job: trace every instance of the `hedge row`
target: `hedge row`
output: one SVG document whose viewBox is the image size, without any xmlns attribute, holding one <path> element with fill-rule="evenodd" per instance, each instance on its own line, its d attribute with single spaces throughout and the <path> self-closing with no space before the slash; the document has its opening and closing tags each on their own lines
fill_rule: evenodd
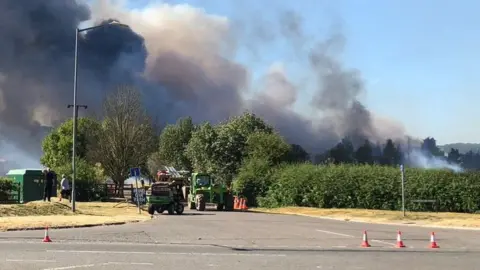
<svg viewBox="0 0 480 270">
<path fill-rule="evenodd" d="M 0 177 L 0 202 L 9 202 L 15 199 L 14 193 L 18 191 L 18 185 L 8 178 L 2 177 Z"/>
<path fill-rule="evenodd" d="M 357 208 L 368 209 L 401 210 L 401 176 L 399 168 L 382 166 L 334 165 L 320 166 L 308 164 L 281 166 L 270 175 L 271 179 L 269 189 L 265 196 L 258 198 L 259 206 L 266 207 L 300 206 L 326 208 Z M 436 210 L 440 211 L 473 213 L 480 210 L 480 173 L 456 173 L 444 170 L 427 170 L 406 168 L 405 173 L 405 185 L 406 209 L 410 211 L 429 211 Z M 436 199 L 438 204 L 434 207 L 431 203 L 417 203 L 412 200 Z"/>
</svg>

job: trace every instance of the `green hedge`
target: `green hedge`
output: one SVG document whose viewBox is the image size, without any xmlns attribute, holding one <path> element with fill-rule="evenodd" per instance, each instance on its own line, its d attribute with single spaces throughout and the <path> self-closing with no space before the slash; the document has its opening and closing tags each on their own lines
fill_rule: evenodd
<svg viewBox="0 0 480 270">
<path fill-rule="evenodd" d="M 0 202 L 4 203 L 5 202 L 15 201 L 18 200 L 17 195 L 19 195 L 15 193 L 17 193 L 19 188 L 18 184 L 17 184 L 10 179 L 5 177 L 0 177 Z"/>
<path fill-rule="evenodd" d="M 401 177 L 399 168 L 393 167 L 362 165 L 322 165 L 302 164 L 300 165 L 290 165 L 279 167 L 272 175 L 271 186 L 264 197 L 258 198 L 259 206 L 266 207 L 298 206 L 328 208 L 351 208 L 397 210 L 401 210 Z M 407 211 L 433 211 L 433 205 L 428 203 L 416 203 L 411 201 L 421 199 L 434 199 L 438 200 L 437 211 L 462 212 L 472 213 L 480 210 L 480 173 L 456 173 L 445 170 L 434 170 L 414 169 L 406 168 L 405 173 L 406 184 L 405 189 Z"/>
</svg>

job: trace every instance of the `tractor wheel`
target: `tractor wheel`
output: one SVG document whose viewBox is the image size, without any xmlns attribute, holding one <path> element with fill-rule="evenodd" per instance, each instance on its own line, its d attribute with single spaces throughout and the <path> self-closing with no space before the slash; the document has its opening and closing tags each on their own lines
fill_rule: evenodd
<svg viewBox="0 0 480 270">
<path fill-rule="evenodd" d="M 158 212 L 156 213 L 162 214 L 163 213 L 165 209 L 163 207 L 159 206 L 160 207 L 157 207 L 156 211 Z"/>
<path fill-rule="evenodd" d="M 150 205 L 148 208 L 148 212 L 150 215 L 154 215 L 155 211 L 155 209 L 154 205 Z"/>
<path fill-rule="evenodd" d="M 205 211 L 206 204 L 205 199 L 203 195 L 199 195 L 197 196 L 196 205 L 197 203 L 196 207 L 197 211 Z"/>
<path fill-rule="evenodd" d="M 182 203 L 178 203 L 176 208 L 176 212 L 179 216 L 180 215 L 184 212 L 184 205 Z"/>
<path fill-rule="evenodd" d="M 175 212 L 175 206 L 172 202 L 168 207 L 168 213 L 169 215 L 173 215 Z"/>
<path fill-rule="evenodd" d="M 217 204 L 216 210 L 218 211 L 222 211 L 224 208 L 224 204 L 218 203 L 220 204 Z"/>
</svg>

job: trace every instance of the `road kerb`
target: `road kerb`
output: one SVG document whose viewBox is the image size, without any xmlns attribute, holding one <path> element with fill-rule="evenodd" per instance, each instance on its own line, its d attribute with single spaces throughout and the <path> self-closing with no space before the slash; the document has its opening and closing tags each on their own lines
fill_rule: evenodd
<svg viewBox="0 0 480 270">
<path fill-rule="evenodd" d="M 49 229 L 64 229 L 79 228 L 98 227 L 103 226 L 107 226 L 124 225 L 130 223 L 137 223 L 141 221 L 137 220 L 132 220 L 134 221 L 120 222 L 114 222 L 98 223 L 92 224 L 72 225 L 67 225 L 57 226 L 53 225 L 49 226 Z M 16 228 L 10 228 L 3 231 L 9 232 L 14 231 L 26 231 L 39 230 L 43 230 L 46 228 L 43 226 L 40 226 L 36 227 Z"/>
<path fill-rule="evenodd" d="M 259 210 L 253 209 L 249 209 L 249 213 L 255 213 L 277 215 L 287 215 L 308 217 L 321 219 L 328 220 L 348 222 L 370 224 L 384 225 L 399 226 L 415 227 L 424 228 L 433 228 L 455 230 L 478 231 L 480 231 L 480 228 L 476 227 L 470 227 L 464 226 L 466 227 L 452 226 L 441 225 L 427 224 L 421 224 L 409 222 L 388 222 L 376 221 L 372 220 L 368 221 L 352 218 L 347 219 L 343 217 L 329 217 L 312 215 L 299 213 L 286 213 L 270 212 L 266 212 Z"/>
</svg>

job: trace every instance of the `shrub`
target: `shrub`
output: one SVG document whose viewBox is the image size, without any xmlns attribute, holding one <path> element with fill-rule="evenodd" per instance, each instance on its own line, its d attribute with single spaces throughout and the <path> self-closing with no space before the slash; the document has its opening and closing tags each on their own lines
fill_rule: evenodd
<svg viewBox="0 0 480 270">
<path fill-rule="evenodd" d="M 10 179 L 5 177 L 0 177 L 0 202 L 5 202 L 10 201 L 15 197 L 11 195 L 18 191 L 18 185 Z"/>
<path fill-rule="evenodd" d="M 401 177 L 399 168 L 374 165 L 322 165 L 303 164 L 278 167 L 267 182 L 272 183 L 265 196 L 258 199 L 260 206 L 265 207 L 296 206 L 330 208 L 353 208 L 395 210 L 401 210 Z M 439 211 L 464 212 L 477 212 L 480 207 L 480 173 L 471 172 L 465 173 L 456 173 L 446 170 L 428 170 L 407 168 L 405 172 L 405 186 L 406 208 L 412 211 L 429 211 L 433 210 L 430 204 L 411 202 L 416 199 L 437 199 Z"/>
<path fill-rule="evenodd" d="M 236 192 L 241 194 L 247 198 L 248 204 L 250 206 L 257 206 L 257 197 L 261 197 L 266 195 L 268 188 L 271 184 L 272 177 L 270 175 L 272 170 L 270 164 L 267 160 L 256 158 L 247 159 L 240 169 L 238 174 L 235 179 L 233 183 L 233 190 Z"/>
</svg>

